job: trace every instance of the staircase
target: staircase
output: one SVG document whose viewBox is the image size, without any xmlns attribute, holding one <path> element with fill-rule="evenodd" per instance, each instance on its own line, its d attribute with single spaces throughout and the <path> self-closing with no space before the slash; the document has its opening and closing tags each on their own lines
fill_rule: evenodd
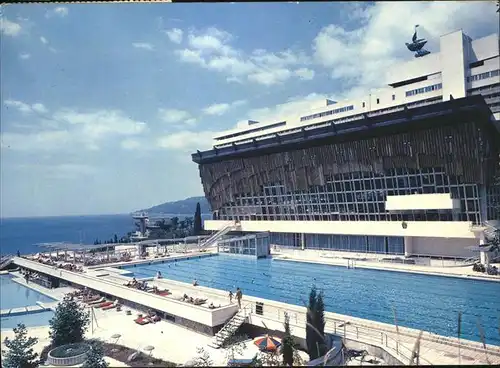
<svg viewBox="0 0 500 368">
<path fill-rule="evenodd" d="M 8 266 L 12 261 L 14 257 L 14 255 L 6 255 L 0 258 L 0 270 L 2 270 Z"/>
<path fill-rule="evenodd" d="M 230 222 L 226 224 L 215 233 L 213 234 L 208 238 L 204 240 L 203 241 L 200 245 L 200 249 L 204 250 L 215 243 L 218 240 L 223 236 L 229 232 L 235 229 L 236 227 L 235 223 L 231 221 L 232 222 Z"/>
<path fill-rule="evenodd" d="M 217 332 L 214 336 L 212 340 L 207 346 L 211 347 L 215 349 L 219 349 L 223 345 L 225 341 L 233 335 L 237 330 L 247 319 L 248 315 L 246 311 L 246 308 L 242 308 L 224 325 L 222 329 Z"/>
</svg>

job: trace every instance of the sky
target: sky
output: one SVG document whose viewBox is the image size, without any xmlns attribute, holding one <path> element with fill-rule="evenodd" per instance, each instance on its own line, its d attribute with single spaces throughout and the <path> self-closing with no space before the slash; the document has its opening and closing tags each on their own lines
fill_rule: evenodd
<svg viewBox="0 0 500 368">
<path fill-rule="evenodd" d="M 385 73 L 391 63 L 413 59 L 403 44 L 411 38 L 414 24 L 420 24 L 419 36 L 428 38 L 427 50 L 438 51 L 439 36 L 460 29 L 474 39 L 498 32 L 498 16 L 494 2 L 362 2 L 198 4 L 134 3 L 106 4 L 14 4 L 1 7 L 1 56 L 0 77 L 1 96 L 0 217 L 18 217 L 125 213 L 165 202 L 203 194 L 197 165 L 191 161 L 191 152 L 210 148 L 214 133 L 234 128 L 247 119 L 263 121 L 298 111 L 307 111 L 310 101 L 325 98 L 339 100 L 354 97 L 385 84 Z"/>
</svg>

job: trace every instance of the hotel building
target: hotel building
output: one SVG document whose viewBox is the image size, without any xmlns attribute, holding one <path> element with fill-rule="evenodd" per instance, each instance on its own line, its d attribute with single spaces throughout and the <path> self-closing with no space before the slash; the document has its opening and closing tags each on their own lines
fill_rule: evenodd
<svg viewBox="0 0 500 368">
<path fill-rule="evenodd" d="M 339 102 L 326 100 L 311 103 L 310 109 L 295 116 L 284 116 L 278 121 L 249 121 L 246 127 L 224 132 L 215 136 L 212 149 L 193 153 L 192 158 L 198 165 L 204 191 L 214 213 L 213 220 L 205 221 L 205 230 L 225 230 L 231 220 L 242 233 L 270 232 L 271 243 L 287 247 L 410 255 L 415 254 L 457 257 L 469 257 L 474 255 L 468 247 L 483 243 L 500 225 L 500 75 L 499 42 L 497 33 L 474 41 L 460 30 L 440 37 L 440 50 L 391 67 L 387 76 L 387 86 L 360 99 Z"/>
</svg>

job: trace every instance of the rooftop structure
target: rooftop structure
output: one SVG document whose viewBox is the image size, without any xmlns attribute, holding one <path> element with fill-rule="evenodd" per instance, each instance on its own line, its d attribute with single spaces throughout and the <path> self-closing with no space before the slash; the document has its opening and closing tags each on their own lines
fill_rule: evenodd
<svg viewBox="0 0 500 368">
<path fill-rule="evenodd" d="M 260 121 L 248 120 L 248 126 L 219 133 L 214 138 L 213 147 L 219 148 L 246 143 L 276 135 L 287 135 L 303 128 L 314 129 L 326 121 L 338 124 L 362 119 L 365 114 L 383 114 L 401 109 L 405 107 L 410 108 L 478 94 L 483 95 L 496 120 L 500 120 L 500 69 L 498 33 L 474 41 L 460 30 L 440 37 L 440 51 L 399 64 L 393 65 L 386 72 L 386 86 L 370 93 L 358 99 L 341 101 L 324 100 L 312 101 L 309 110 L 298 113 L 293 116 L 284 116 L 277 121 Z M 417 44 L 423 46 L 425 40 L 416 39 Z"/>
<path fill-rule="evenodd" d="M 229 220 L 238 221 L 242 233 L 270 231 L 271 243 L 289 247 L 316 248 L 383 253 L 440 255 L 472 257 L 474 253 L 468 247 L 484 243 L 488 228 L 500 228 L 500 136 L 498 122 L 500 115 L 500 77 L 497 34 L 474 41 L 459 31 L 440 37 L 441 51 L 390 67 L 388 87 L 357 101 L 338 102 L 326 101 L 323 107 L 267 125 L 261 122 L 248 128 L 216 135 L 213 149 L 193 154 L 192 159 L 198 164 L 205 194 L 214 212 L 214 220 L 205 222 L 205 229 L 216 230 Z"/>
</svg>

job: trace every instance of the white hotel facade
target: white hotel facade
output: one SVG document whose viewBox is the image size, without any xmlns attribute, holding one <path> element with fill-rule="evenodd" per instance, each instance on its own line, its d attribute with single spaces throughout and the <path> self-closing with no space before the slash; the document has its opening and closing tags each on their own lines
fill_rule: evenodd
<svg viewBox="0 0 500 368">
<path fill-rule="evenodd" d="M 218 231 L 233 221 L 242 233 L 270 231 L 272 243 L 290 247 L 408 255 L 419 254 L 469 258 L 473 253 L 469 246 L 482 244 L 500 225 L 500 132 L 500 66 L 498 33 L 474 41 L 460 30 L 440 37 L 440 51 L 390 67 L 387 74 L 387 86 L 358 99 L 338 102 L 326 100 L 311 103 L 310 109 L 293 116 L 284 116 L 278 121 L 257 122 L 249 120 L 246 127 L 220 133 L 214 137 L 213 149 L 192 154 L 193 161 L 198 163 L 205 194 L 212 207 L 214 219 L 205 222 L 205 229 Z"/>
</svg>

